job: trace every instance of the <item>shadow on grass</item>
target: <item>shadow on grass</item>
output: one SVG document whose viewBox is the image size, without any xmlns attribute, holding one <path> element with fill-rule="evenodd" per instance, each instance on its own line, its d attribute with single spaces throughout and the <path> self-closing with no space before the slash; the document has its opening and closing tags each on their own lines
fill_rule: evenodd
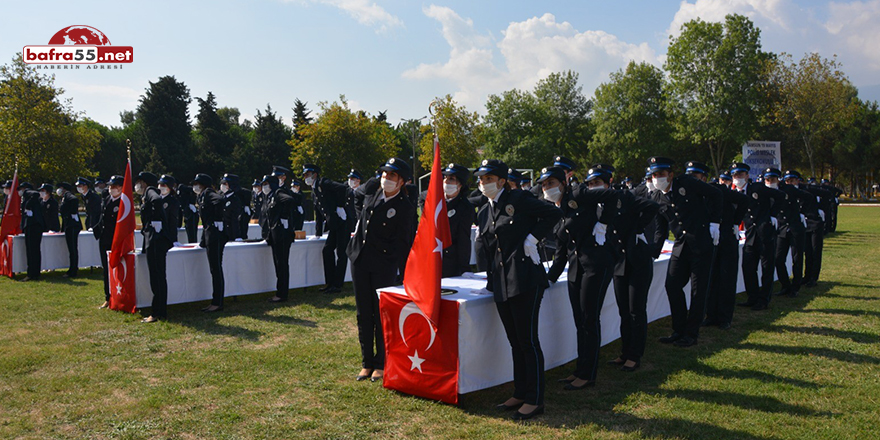
<svg viewBox="0 0 880 440">
<path fill-rule="evenodd" d="M 861 354 L 825 348 L 794 346 L 789 346 L 770 344 L 765 344 L 743 343 L 738 348 L 764 351 L 774 354 L 781 354 L 801 356 L 818 356 L 849 363 L 880 364 L 880 358 Z"/>
<path fill-rule="evenodd" d="M 867 301 L 876 301 L 880 300 L 880 297 L 871 297 L 851 295 L 831 294 L 827 294 L 826 297 L 846 299 L 860 300 Z M 876 286 L 856 285 L 848 284 L 840 284 L 840 286 L 845 287 L 866 288 L 873 289 L 878 287 Z"/>
<path fill-rule="evenodd" d="M 876 311 L 864 310 L 838 309 L 832 309 L 825 308 L 821 309 L 814 309 L 800 310 L 800 312 L 805 313 L 814 313 L 833 314 L 846 315 L 860 317 L 866 316 L 871 316 L 875 318 L 880 318 L 880 312 Z"/>
<path fill-rule="evenodd" d="M 774 330 L 784 332 L 792 332 L 822 336 L 829 336 L 846 339 L 859 343 L 876 343 L 880 341 L 876 335 L 835 329 L 827 327 L 805 327 L 797 326 L 775 325 L 768 328 L 768 330 Z"/>
</svg>

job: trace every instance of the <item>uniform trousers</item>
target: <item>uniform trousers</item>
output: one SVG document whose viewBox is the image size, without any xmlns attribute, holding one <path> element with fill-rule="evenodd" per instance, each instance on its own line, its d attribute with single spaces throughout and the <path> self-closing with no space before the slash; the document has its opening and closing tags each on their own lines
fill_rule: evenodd
<svg viewBox="0 0 880 440">
<path fill-rule="evenodd" d="M 332 287 L 341 288 L 344 282 L 346 272 L 348 264 L 348 259 L 346 252 L 351 232 L 347 226 L 343 224 L 343 226 L 328 231 L 327 238 L 322 249 L 325 284 Z"/>
<path fill-rule="evenodd" d="M 206 246 L 207 255 L 212 281 L 212 298 L 211 305 L 216 306 L 223 307 L 225 292 L 225 282 L 223 270 L 223 256 L 225 245 L 225 241 L 219 240 L 215 243 L 208 243 Z"/>
<path fill-rule="evenodd" d="M 777 245 L 775 257 L 775 264 L 777 277 L 780 282 L 783 289 L 791 290 L 789 292 L 796 292 L 800 289 L 803 278 L 804 250 L 805 232 L 793 232 L 787 227 L 782 230 L 777 238 Z M 789 250 L 792 257 L 792 280 L 789 279 L 789 275 L 786 263 Z"/>
<path fill-rule="evenodd" d="M 806 232 L 805 261 L 805 269 L 804 282 L 814 282 L 818 281 L 821 269 L 823 248 L 824 242 L 823 230 L 820 227 L 817 231 Z"/>
<path fill-rule="evenodd" d="M 150 285 L 153 293 L 152 308 L 152 316 L 158 318 L 167 318 L 167 299 L 168 295 L 167 278 L 167 254 L 171 246 L 166 240 L 159 240 L 158 242 L 151 245 L 146 249 L 147 260 L 150 276 Z"/>
<path fill-rule="evenodd" d="M 712 275 L 708 293 L 707 303 L 706 320 L 712 323 L 731 323 L 736 301 L 736 291 L 739 268 L 739 242 L 737 237 L 731 234 L 728 236 L 722 233 L 713 262 Z"/>
<path fill-rule="evenodd" d="M 576 330 L 578 355 L 574 375 L 582 380 L 595 381 L 599 362 L 598 357 L 601 344 L 601 329 L 600 318 L 602 306 L 611 280 L 611 264 L 610 255 L 604 255 L 588 268 L 584 268 L 578 261 L 578 274 L 577 279 L 568 281 L 569 298 L 572 308 Z"/>
<path fill-rule="evenodd" d="M 104 284 L 105 301 L 109 301 L 110 299 L 109 271 L 108 264 L 108 257 L 107 252 L 111 251 L 110 246 L 105 246 L 104 242 L 99 240 L 99 245 L 100 257 L 102 266 L 103 286 Z"/>
<path fill-rule="evenodd" d="M 777 234 L 775 230 L 768 233 L 765 229 L 774 229 L 771 223 L 760 226 L 755 226 L 760 228 L 752 244 L 745 244 L 743 248 L 742 266 L 744 283 L 748 298 L 748 303 L 768 305 L 771 298 L 771 292 L 775 269 L 776 238 Z M 760 286 L 759 286 L 757 269 L 760 262 L 761 271 Z"/>
<path fill-rule="evenodd" d="M 534 291 L 524 291 L 506 301 L 496 302 L 496 307 L 512 350 L 514 381 L 514 398 L 524 400 L 526 404 L 537 405 L 542 405 L 544 401 L 545 384 L 544 367 L 544 357 L 538 336 L 538 321 L 540 306 L 544 292 L 544 288 L 539 286 Z"/>
<path fill-rule="evenodd" d="M 283 300 L 287 300 L 290 287 L 289 258 L 290 250 L 292 243 L 291 236 L 287 230 L 276 228 L 270 231 L 269 236 L 275 270 L 277 279 L 276 288 L 276 296 Z"/>
<path fill-rule="evenodd" d="M 41 267 L 41 253 L 42 229 L 37 226 L 32 226 L 25 229 L 25 238 L 27 261 L 27 277 L 31 279 L 37 279 L 40 277 Z"/>
<path fill-rule="evenodd" d="M 69 254 L 69 267 L 67 273 L 68 276 L 73 277 L 77 275 L 79 265 L 78 260 L 78 247 L 79 231 L 71 229 L 65 230 L 65 238 Z"/>
<path fill-rule="evenodd" d="M 646 311 L 648 294 L 653 277 L 653 266 L 651 258 L 646 255 L 644 259 L 634 264 L 625 258 L 625 269 L 623 275 L 615 275 L 613 279 L 615 296 L 621 321 L 620 327 L 621 341 L 621 358 L 639 363 L 644 353 L 647 335 L 647 315 Z M 639 247 L 644 247 L 647 253 L 647 245 L 640 244 Z"/>
<path fill-rule="evenodd" d="M 396 285 L 397 281 L 398 264 L 387 264 L 377 263 L 382 257 L 370 258 L 367 252 L 362 252 L 357 261 L 352 264 L 352 279 L 355 296 L 358 333 L 362 356 L 362 367 L 366 369 L 384 369 L 385 352 L 382 325 L 379 307 L 379 300 L 375 289 Z"/>
<path fill-rule="evenodd" d="M 711 241 L 698 251 L 695 244 L 676 242 L 668 266 L 665 287 L 671 311 L 673 332 L 696 339 L 705 314 L 709 283 L 711 275 L 713 252 Z M 687 304 L 684 289 L 688 282 L 691 282 L 690 309 Z"/>
</svg>

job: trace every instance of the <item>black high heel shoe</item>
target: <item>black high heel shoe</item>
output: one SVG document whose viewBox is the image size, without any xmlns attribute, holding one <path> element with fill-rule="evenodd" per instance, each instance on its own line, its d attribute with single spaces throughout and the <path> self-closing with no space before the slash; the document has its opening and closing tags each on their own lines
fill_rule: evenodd
<svg viewBox="0 0 880 440">
<path fill-rule="evenodd" d="M 608 361 L 607 364 L 612 365 L 622 365 L 626 363 L 626 359 L 621 358 L 623 357 L 619 357 Z"/>
<path fill-rule="evenodd" d="M 579 386 L 574 385 L 573 382 L 566 385 L 563 389 L 569 391 L 581 390 L 586 388 L 593 387 L 596 385 L 596 381 L 588 381 L 583 384 Z"/>
<path fill-rule="evenodd" d="M 523 405 L 524 402 L 522 402 L 512 405 L 507 405 L 503 403 L 496 405 L 496 410 L 503 411 L 508 411 L 515 410 L 519 408 Z"/>
<path fill-rule="evenodd" d="M 625 372 L 633 372 L 637 370 L 640 366 L 640 362 L 636 362 L 635 365 L 629 367 L 624 365 L 625 366 L 620 367 L 619 370 Z"/>
<path fill-rule="evenodd" d="M 540 405 L 535 408 L 532 412 L 528 413 L 522 413 L 518 411 L 512 415 L 513 420 L 520 421 L 527 420 L 544 413 L 544 405 Z"/>
</svg>

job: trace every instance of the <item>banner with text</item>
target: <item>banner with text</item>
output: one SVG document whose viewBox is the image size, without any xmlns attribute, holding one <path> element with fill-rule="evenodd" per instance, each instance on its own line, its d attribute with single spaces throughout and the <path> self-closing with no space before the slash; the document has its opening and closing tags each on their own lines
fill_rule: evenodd
<svg viewBox="0 0 880 440">
<path fill-rule="evenodd" d="M 761 175 L 766 168 L 772 167 L 782 170 L 781 163 L 780 141 L 748 141 L 742 148 L 743 163 L 748 164 L 751 169 L 749 177 L 754 181 Z"/>
</svg>

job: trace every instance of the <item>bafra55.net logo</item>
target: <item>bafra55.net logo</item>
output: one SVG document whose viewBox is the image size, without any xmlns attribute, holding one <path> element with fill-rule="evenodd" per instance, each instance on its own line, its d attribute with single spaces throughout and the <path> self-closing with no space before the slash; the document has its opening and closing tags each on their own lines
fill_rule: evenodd
<svg viewBox="0 0 880 440">
<path fill-rule="evenodd" d="M 26 64 L 68 64 L 133 63 L 133 46 L 113 46 L 106 35 L 94 27 L 82 25 L 73 25 L 65 28 L 57 32 L 49 41 L 48 45 L 38 45 L 24 46 L 23 57 Z"/>
</svg>

